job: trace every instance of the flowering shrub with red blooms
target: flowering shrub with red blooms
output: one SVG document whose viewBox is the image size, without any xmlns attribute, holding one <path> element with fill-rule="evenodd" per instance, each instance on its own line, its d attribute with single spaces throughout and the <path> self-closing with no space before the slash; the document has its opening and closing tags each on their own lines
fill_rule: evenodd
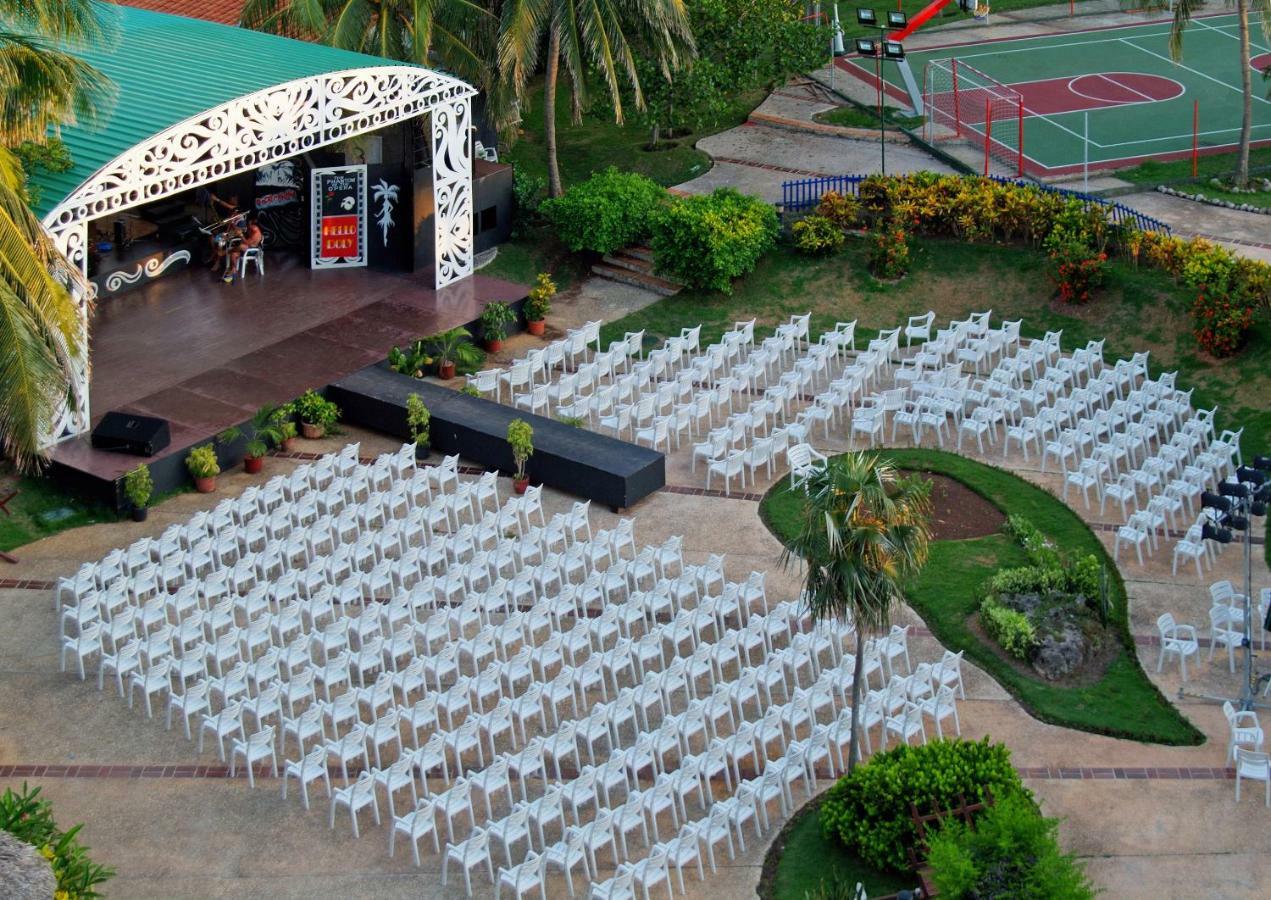
<svg viewBox="0 0 1271 900">
<path fill-rule="evenodd" d="M 1065 242 L 1051 249 L 1049 255 L 1051 266 L 1050 276 L 1057 286 L 1060 298 L 1063 302 L 1084 304 L 1090 301 L 1092 288 L 1100 286 L 1104 281 L 1107 253 L 1096 251 L 1079 242 Z"/>
<path fill-rule="evenodd" d="M 903 277 L 908 271 L 910 255 L 907 232 L 896 222 L 884 222 L 871 232 L 868 263 L 870 270 L 878 279 L 893 280 Z"/>
<path fill-rule="evenodd" d="M 1254 308 L 1246 302 L 1240 302 L 1227 295 L 1218 295 L 1202 291 L 1193 304 L 1191 311 L 1195 337 L 1201 348 L 1213 356 L 1221 358 L 1233 356 L 1239 351 L 1254 322 Z"/>
</svg>

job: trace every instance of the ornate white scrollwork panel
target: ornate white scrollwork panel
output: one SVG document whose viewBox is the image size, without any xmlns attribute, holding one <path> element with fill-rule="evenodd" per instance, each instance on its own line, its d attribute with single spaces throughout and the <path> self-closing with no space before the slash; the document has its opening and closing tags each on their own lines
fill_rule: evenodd
<svg viewBox="0 0 1271 900">
<path fill-rule="evenodd" d="M 435 282 L 438 289 L 472 273 L 473 259 L 473 221 L 471 167 L 471 149 L 469 141 L 470 103 L 465 97 L 432 109 L 433 186 L 435 213 Z"/>
<path fill-rule="evenodd" d="M 68 279 L 66 281 L 77 307 L 79 322 L 81 354 L 71 360 L 71 376 L 70 394 L 54 418 L 42 442 L 46 447 L 64 438 L 85 432 L 89 429 L 89 390 L 90 372 L 88 315 L 92 298 L 90 290 L 91 284 Z M 82 272 L 86 271 L 87 249 L 87 227 L 85 223 L 77 223 L 52 232 L 52 238 L 65 257 Z"/>
</svg>

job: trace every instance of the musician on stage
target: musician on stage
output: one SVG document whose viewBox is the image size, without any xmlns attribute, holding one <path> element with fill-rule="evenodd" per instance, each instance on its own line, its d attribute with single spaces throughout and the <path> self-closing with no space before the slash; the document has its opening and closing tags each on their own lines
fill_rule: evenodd
<svg viewBox="0 0 1271 900">
<path fill-rule="evenodd" d="M 231 283 L 238 268 L 239 261 L 245 249 L 261 247 L 263 240 L 263 233 L 257 220 L 257 215 L 254 211 L 246 215 L 245 226 L 238 234 L 239 239 L 230 246 L 228 253 L 228 260 L 223 277 L 224 283 Z"/>
</svg>

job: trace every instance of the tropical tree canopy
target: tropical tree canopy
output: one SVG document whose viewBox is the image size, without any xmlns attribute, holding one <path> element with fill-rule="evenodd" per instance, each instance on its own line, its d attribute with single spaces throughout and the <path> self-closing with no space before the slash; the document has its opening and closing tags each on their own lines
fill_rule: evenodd
<svg viewBox="0 0 1271 900">
<path fill-rule="evenodd" d="M 813 471 L 803 482 L 807 497 L 797 534 L 782 554 L 784 566 L 802 566 L 805 575 L 803 596 L 815 621 L 836 619 L 856 625 L 856 645 L 849 758 L 849 770 L 857 762 L 866 634 L 889 627 L 894 606 L 903 599 L 904 588 L 926 562 L 929 543 L 930 482 L 915 477 L 901 478 L 893 464 L 874 454 L 851 453 L 829 460 L 824 467 Z"/>
<path fill-rule="evenodd" d="M 109 41 L 114 21 L 108 8 L 92 0 L 0 0 L 0 146 L 0 291 L 0 439 L 5 455 L 23 469 L 38 465 L 46 449 L 42 443 L 69 394 L 73 368 L 87 350 L 77 308 L 66 286 L 84 288 L 81 272 L 60 254 L 24 201 L 22 169 L 10 148 L 29 142 L 42 143 L 64 123 L 92 124 L 108 111 L 114 88 L 103 75 L 63 49 L 79 42 Z"/>
<path fill-rule="evenodd" d="M 1251 16 L 1257 15 L 1264 36 L 1271 39 L 1271 0 L 1227 0 L 1227 6 L 1236 6 L 1239 27 L 1235 49 L 1242 81 L 1243 107 L 1235 183 L 1242 187 L 1247 185 L 1249 178 L 1250 152 L 1252 140 L 1253 92 L 1250 22 Z M 1182 59 L 1185 32 L 1193 17 L 1206 8 L 1205 0 L 1152 0 L 1149 7 L 1162 10 L 1172 9 L 1173 19 L 1169 40 L 1170 53 L 1176 62 Z"/>
<path fill-rule="evenodd" d="M 340 48 L 442 69 L 480 87 L 486 95 L 487 109 L 495 126 L 504 126 L 514 107 L 503 88 L 492 64 L 496 53 L 499 19 L 496 9 L 471 0 L 247 0 L 239 19 L 245 27 L 294 37 Z"/>
</svg>

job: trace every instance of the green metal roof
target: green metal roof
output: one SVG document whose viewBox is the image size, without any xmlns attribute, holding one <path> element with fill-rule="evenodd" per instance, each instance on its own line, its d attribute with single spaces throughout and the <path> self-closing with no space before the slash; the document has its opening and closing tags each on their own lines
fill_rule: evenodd
<svg viewBox="0 0 1271 900">
<path fill-rule="evenodd" d="M 37 216 L 44 216 L 101 167 L 135 145 L 177 123 L 230 100 L 291 80 L 342 70 L 391 64 L 377 57 L 210 22 L 127 7 L 118 7 L 118 33 L 111 46 L 72 50 L 111 78 L 117 87 L 117 100 L 109 116 L 93 130 L 74 125 L 64 126 L 60 133 L 73 158 L 73 168 L 60 174 L 41 173 L 34 181 L 41 191 Z"/>
</svg>

